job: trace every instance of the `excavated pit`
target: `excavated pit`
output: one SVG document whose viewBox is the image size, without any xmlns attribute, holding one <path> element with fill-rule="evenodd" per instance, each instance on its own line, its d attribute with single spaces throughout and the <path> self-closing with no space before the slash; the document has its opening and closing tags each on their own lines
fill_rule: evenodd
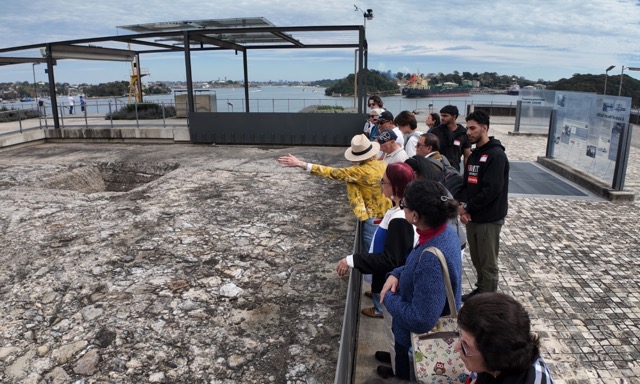
<svg viewBox="0 0 640 384">
<path fill-rule="evenodd" d="M 127 192 L 156 180 L 179 167 L 179 163 L 138 163 L 116 162 L 101 162 L 96 164 L 73 167 L 66 172 L 53 176 L 41 183 L 38 187 L 54 189 L 79 191 L 83 193 L 114 192 Z"/>
<path fill-rule="evenodd" d="M 222 146 L 51 144 L 7 150 L 0 158 L 0 290 L 0 383 L 274 383 L 328 383 L 334 380 L 348 279 L 337 276 L 334 264 L 352 251 L 355 220 L 346 196 L 344 183 L 313 177 L 300 170 L 281 167 L 275 160 L 293 148 L 264 149 Z M 333 166 L 344 166 L 343 148 L 309 148 L 294 151 L 306 160 Z"/>
</svg>

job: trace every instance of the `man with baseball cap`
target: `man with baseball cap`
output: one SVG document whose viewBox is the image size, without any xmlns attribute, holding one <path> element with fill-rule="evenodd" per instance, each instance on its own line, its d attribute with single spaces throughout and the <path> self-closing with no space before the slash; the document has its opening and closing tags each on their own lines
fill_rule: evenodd
<svg viewBox="0 0 640 384">
<path fill-rule="evenodd" d="M 392 113 L 388 111 L 384 111 L 379 114 L 378 121 L 379 132 L 381 133 L 387 131 L 393 130 L 397 137 L 397 143 L 404 148 L 404 138 L 402 133 L 399 128 L 395 126 L 394 121 L 394 117 Z"/>
<path fill-rule="evenodd" d="M 341 180 L 346 182 L 347 193 L 351 208 L 358 219 L 363 222 L 363 244 L 368 251 L 378 223 L 391 206 L 391 200 L 385 197 L 380 186 L 380 182 L 387 166 L 384 162 L 376 159 L 381 145 L 376 141 L 370 141 L 365 134 L 359 134 L 352 138 L 350 147 L 346 149 L 344 155 L 347 160 L 354 162 L 351 166 L 344 168 L 337 168 L 304 162 L 290 154 L 279 157 L 277 161 L 285 167 L 298 167 L 313 175 L 324 177 L 335 180 Z"/>
<path fill-rule="evenodd" d="M 377 140 L 380 145 L 380 149 L 384 154 L 382 158 L 387 165 L 398 162 L 403 162 L 409 158 L 409 157 L 404 148 L 397 143 L 398 136 L 396 134 L 392 129 L 388 131 L 384 131 L 378 136 Z"/>
</svg>

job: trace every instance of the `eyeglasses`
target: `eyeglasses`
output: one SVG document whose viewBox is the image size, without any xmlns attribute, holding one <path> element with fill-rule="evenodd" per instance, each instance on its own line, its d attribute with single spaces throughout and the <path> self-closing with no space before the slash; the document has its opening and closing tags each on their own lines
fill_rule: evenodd
<svg viewBox="0 0 640 384">
<path fill-rule="evenodd" d="M 463 354 L 466 358 L 478 355 L 478 353 L 469 353 L 468 350 L 470 348 L 465 341 L 461 338 L 460 339 L 460 343 Z M 460 338 L 461 334 L 459 330 L 458 329 L 457 333 Z"/>
<path fill-rule="evenodd" d="M 460 341 L 461 345 L 461 348 L 463 353 L 466 358 L 471 357 L 477 355 L 477 353 L 471 353 L 467 352 L 467 348 L 469 348 L 469 347 L 464 345 L 466 345 L 466 342 L 462 340 Z"/>
<path fill-rule="evenodd" d="M 420 142 L 416 143 L 416 147 L 427 147 L 430 145 L 419 143 Z"/>
</svg>

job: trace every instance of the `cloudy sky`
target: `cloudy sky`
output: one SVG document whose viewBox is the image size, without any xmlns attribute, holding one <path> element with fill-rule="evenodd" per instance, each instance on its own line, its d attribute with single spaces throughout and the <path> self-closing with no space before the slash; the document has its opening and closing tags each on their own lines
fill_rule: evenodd
<svg viewBox="0 0 640 384">
<path fill-rule="evenodd" d="M 397 0 L 393 1 L 353 0 L 359 8 L 373 8 L 374 18 L 366 23 L 369 46 L 369 68 L 394 72 L 495 72 L 499 74 L 522 76 L 532 80 L 555 80 L 578 73 L 601 74 L 609 65 L 617 65 L 609 74 L 619 74 L 621 67 L 640 67 L 640 0 L 535 0 L 524 2 L 509 0 L 489 0 L 484 2 L 467 0 Z M 323 25 L 357 25 L 363 23 L 363 14 L 354 10 L 354 2 L 335 0 L 312 1 L 306 0 L 155 0 L 151 1 L 125 0 L 92 1 L 31 0 L 27 1 L 3 1 L 0 22 L 0 48 L 64 40 L 127 34 L 116 26 L 154 22 L 249 17 L 264 17 L 278 26 Z M 353 71 L 353 49 L 324 51 L 310 50 L 249 51 L 249 80 L 307 80 L 342 78 Z M 56 81 L 76 84 L 128 80 L 131 66 L 127 63 L 65 60 L 59 61 L 56 70 Z M 193 80 L 242 79 L 242 56 L 226 51 L 195 55 L 193 63 Z M 141 67 L 150 69 L 149 81 L 184 80 L 184 59 L 181 54 L 143 55 Z M 0 67 L 0 82 L 33 80 L 31 64 Z M 38 80 L 45 80 L 42 65 L 35 67 Z M 640 78 L 640 72 L 628 72 L 633 77 Z"/>
</svg>

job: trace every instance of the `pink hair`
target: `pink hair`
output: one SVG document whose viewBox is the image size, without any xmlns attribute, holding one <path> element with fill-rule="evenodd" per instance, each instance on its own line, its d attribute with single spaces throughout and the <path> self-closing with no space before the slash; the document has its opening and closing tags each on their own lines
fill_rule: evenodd
<svg viewBox="0 0 640 384">
<path fill-rule="evenodd" d="M 387 166 L 385 173 L 390 182 L 393 189 L 394 196 L 401 198 L 403 198 L 405 189 L 408 184 L 415 179 L 415 175 L 411 166 L 405 163 L 392 163 Z"/>
</svg>

